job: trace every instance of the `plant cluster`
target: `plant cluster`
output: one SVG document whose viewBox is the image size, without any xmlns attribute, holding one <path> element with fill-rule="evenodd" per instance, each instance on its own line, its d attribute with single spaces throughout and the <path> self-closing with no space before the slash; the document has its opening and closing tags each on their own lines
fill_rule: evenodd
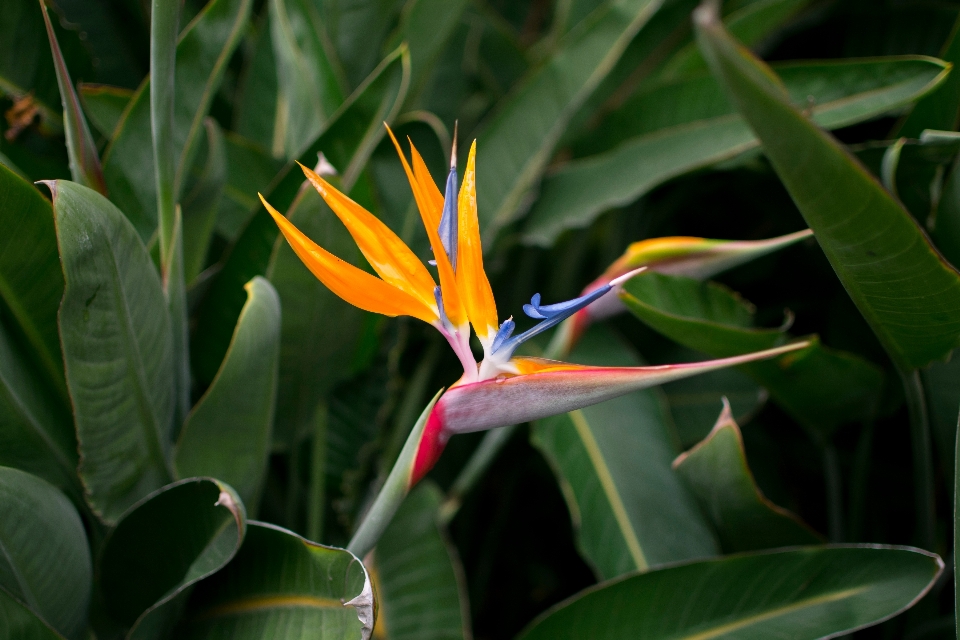
<svg viewBox="0 0 960 640">
<path fill-rule="evenodd" d="M 6 0 L 0 10 L 0 512 L 0 638 L 477 639 L 956 637 L 954 539 L 960 360 L 960 185 L 960 2 L 822 0 Z"/>
</svg>

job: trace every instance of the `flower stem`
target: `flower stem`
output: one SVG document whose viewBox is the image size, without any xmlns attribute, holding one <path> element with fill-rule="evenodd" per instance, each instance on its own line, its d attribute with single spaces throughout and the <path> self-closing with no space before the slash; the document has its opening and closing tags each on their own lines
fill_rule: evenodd
<svg viewBox="0 0 960 640">
<path fill-rule="evenodd" d="M 475 451 L 452 485 L 439 511 L 439 519 L 441 523 L 448 524 L 455 516 L 462 504 L 463 499 L 484 474 L 495 459 L 498 453 L 509 440 L 516 430 L 516 424 L 488 431 Z"/>
<path fill-rule="evenodd" d="M 442 393 L 442 388 L 424 409 L 409 435 L 394 465 L 374 501 L 347 546 L 349 551 L 359 558 L 364 558 L 375 546 L 410 490 L 410 477 L 425 426 L 431 411 Z"/>
<path fill-rule="evenodd" d="M 913 464 L 917 536 L 918 545 L 927 550 L 933 550 L 935 518 L 933 465 L 929 421 L 923 387 L 917 369 L 909 372 L 899 370 L 904 388 L 910 423 L 913 455 Z"/>
</svg>

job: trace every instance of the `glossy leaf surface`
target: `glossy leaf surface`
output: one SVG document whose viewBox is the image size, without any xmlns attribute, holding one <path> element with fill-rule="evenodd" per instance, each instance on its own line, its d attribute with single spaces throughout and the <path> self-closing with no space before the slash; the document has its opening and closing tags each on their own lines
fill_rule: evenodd
<svg viewBox="0 0 960 640">
<path fill-rule="evenodd" d="M 590 589 L 548 613 L 521 635 L 521 640 L 590 638 L 600 640 L 628 637 L 690 639 L 729 637 L 757 639 L 774 637 L 800 640 L 833 637 L 892 617 L 922 597 L 942 570 L 943 564 L 938 556 L 907 548 L 861 546 L 810 547 L 796 550 L 747 554 L 697 562 L 630 577 Z M 611 608 L 617 602 L 630 602 L 630 606 Z"/>
<path fill-rule="evenodd" d="M 478 146 L 485 159 L 477 165 L 477 182 L 482 185 L 477 194 L 481 229 L 488 236 L 513 219 L 548 161 L 570 118 L 617 61 L 630 42 L 662 4 L 661 0 L 616 0 L 605 5 L 568 35 L 564 44 L 542 65 L 521 82 L 520 89 L 505 103 L 479 136 Z"/>
<path fill-rule="evenodd" d="M 65 496 L 48 483 L 27 473 L 7 467 L 0 467 L 0 603 L 0 620 L 7 620 L 8 634 L 20 624 L 33 628 L 38 637 L 45 637 L 36 623 L 17 622 L 29 618 L 6 599 L 14 599 L 64 636 L 73 639 L 81 638 L 86 627 L 87 609 L 90 601 L 93 569 L 83 524 L 74 507 Z M 6 625 L 0 621 L 0 636 Z M 14 613 L 6 619 L 8 609 Z"/>
<path fill-rule="evenodd" d="M 193 478 L 169 485 L 148 497 L 124 515 L 105 542 L 100 560 L 100 583 L 107 612 L 130 629 L 129 638 L 155 638 L 167 635 L 176 621 L 189 587 L 217 572 L 231 560 L 243 541 L 247 525 L 244 506 L 230 486 L 209 478 Z"/>
<path fill-rule="evenodd" d="M 760 145 L 748 123 L 738 116 L 716 81 L 707 76 L 667 84 L 641 93 L 608 118 L 592 136 L 592 143 L 607 152 L 575 160 L 545 178 L 539 198 L 529 215 L 525 233 L 526 242 L 548 246 L 566 229 L 586 226 L 605 210 L 627 204 L 670 178 L 737 156 Z M 917 57 L 895 57 L 860 61 L 784 63 L 773 66 L 794 102 L 806 106 L 812 97 L 812 118 L 822 127 L 833 129 L 868 120 L 905 104 L 928 92 L 943 80 L 944 65 L 935 60 Z"/>
<path fill-rule="evenodd" d="M 766 154 L 815 235 L 843 285 L 894 361 L 905 369 L 917 368 L 945 354 L 960 343 L 960 274 L 937 254 L 915 221 L 845 149 L 792 106 L 781 86 L 773 81 L 767 66 L 742 49 L 725 31 L 708 8 L 703 8 L 696 13 L 698 40 L 714 72 L 764 146 Z M 868 224 L 878 232 L 865 236 L 861 229 Z"/>
<path fill-rule="evenodd" d="M 538 421 L 533 428 L 533 442 L 549 460 L 563 486 L 581 551 L 600 577 L 607 579 L 637 570 L 644 571 L 665 563 L 715 555 L 720 549 L 694 498 L 670 466 L 677 453 L 669 435 L 663 401 L 657 390 L 651 389 L 634 393 L 571 413 Z M 571 355 L 571 361 L 586 364 L 603 364 L 609 366 L 634 366 L 639 364 L 637 356 L 598 326 L 587 333 Z"/>
<path fill-rule="evenodd" d="M 214 477 L 233 486 L 251 514 L 256 512 L 267 464 L 277 389 L 277 372 L 280 343 L 281 310 L 279 298 L 271 283 L 257 276 L 247 286 L 248 300 L 239 318 L 231 344 L 220 370 L 211 385 L 189 414 L 181 432 L 175 456 L 175 466 L 180 477 L 205 476 Z"/>
<path fill-rule="evenodd" d="M 757 487 L 748 465 L 740 430 L 731 413 L 729 403 L 724 402 L 724 407 L 713 429 L 704 440 L 675 460 L 673 466 L 697 497 L 698 501 L 713 523 L 724 551 L 730 553 L 782 547 L 815 544 L 824 541 L 796 516 L 770 502 Z"/>
<path fill-rule="evenodd" d="M 344 604 L 365 593 L 370 600 L 358 606 L 372 623 L 372 594 L 366 584 L 366 573 L 361 563 L 347 551 L 313 543 L 274 525 L 250 522 L 243 546 L 232 562 L 212 579 L 204 582 L 193 592 L 183 624 L 177 631 L 178 637 L 191 638 L 247 640 L 268 637 L 286 640 L 321 638 L 325 640 L 356 640 L 361 637 L 362 624 L 358 618 L 358 610 Z"/>
<path fill-rule="evenodd" d="M 80 471 L 92 507 L 108 522 L 112 522 L 131 505 L 168 481 L 170 476 L 166 455 L 169 450 L 174 407 L 172 334 L 166 301 L 157 272 L 135 229 L 117 208 L 97 192 L 64 180 L 51 183 L 59 246 L 66 286 L 59 316 L 67 382 L 73 407 L 82 460 Z"/>
<path fill-rule="evenodd" d="M 469 638 L 466 593 L 456 553 L 438 522 L 438 511 L 444 496 L 434 484 L 425 482 L 417 486 L 408 496 L 378 543 L 374 553 L 374 567 L 378 580 L 379 612 L 376 630 L 392 640 L 432 640 Z"/>
</svg>

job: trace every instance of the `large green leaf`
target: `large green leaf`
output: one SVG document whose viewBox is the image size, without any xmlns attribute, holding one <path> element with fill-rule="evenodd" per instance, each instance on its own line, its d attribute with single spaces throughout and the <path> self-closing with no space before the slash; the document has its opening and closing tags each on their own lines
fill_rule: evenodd
<svg viewBox="0 0 960 640">
<path fill-rule="evenodd" d="M 725 357 L 773 347 L 791 339 L 784 329 L 756 329 L 753 324 L 753 309 L 733 292 L 715 283 L 705 283 L 680 276 L 647 273 L 628 282 L 621 296 L 632 313 L 654 329 L 686 347 L 717 357 Z M 741 370 L 768 389 L 773 400 L 813 433 L 825 437 L 842 423 L 872 419 L 877 411 L 883 379 L 879 368 L 855 355 L 830 349 L 814 340 L 809 348 L 773 360 L 742 365 Z"/>
<path fill-rule="evenodd" d="M 181 186 L 190 166 L 196 140 L 229 61 L 249 18 L 252 0 L 212 0 L 182 32 L 177 48 L 176 60 L 174 129 L 172 141 L 177 158 L 176 183 Z M 139 88 L 129 104 L 110 144 L 104 155 L 104 172 L 111 199 L 131 220 L 145 241 L 151 236 L 157 225 L 157 202 L 150 120 L 149 83 L 148 78 Z"/>
<path fill-rule="evenodd" d="M 346 102 L 321 135 L 310 144 L 299 160 L 306 166 L 314 166 L 317 161 L 317 152 L 321 152 L 342 173 L 344 189 L 350 191 L 374 147 L 384 134 L 382 122 L 393 120 L 405 97 L 409 78 L 409 53 L 404 46 L 389 55 L 380 66 Z M 228 346 L 230 333 L 245 299 L 242 286 L 256 275 L 264 275 L 279 232 L 276 225 L 258 201 L 255 205 L 254 213 L 224 260 L 223 266 L 200 310 L 195 338 L 203 347 L 192 352 L 194 371 L 201 381 L 212 379 Z M 287 211 L 304 181 L 300 168 L 293 162 L 287 164 L 264 194 L 278 211 Z"/>
<path fill-rule="evenodd" d="M 278 80 L 269 20 L 269 11 L 264 11 L 256 23 L 255 31 L 247 36 L 245 50 L 245 62 L 234 101 L 234 120 L 232 129 L 235 133 L 248 139 L 257 145 L 279 156 L 282 152 L 283 139 L 275 139 L 274 133 L 277 125 L 278 101 Z"/>
<path fill-rule="evenodd" d="M 0 640 L 62 640 L 64 637 L 46 623 L 26 606 L 8 595 L 4 591 L 0 591 Z"/>
<path fill-rule="evenodd" d="M 837 141 L 798 111 L 765 65 L 743 49 L 725 32 L 710 7 L 703 4 L 694 15 L 700 45 L 714 72 L 729 93 L 736 106 L 763 144 L 765 153 L 803 215 L 847 291 L 895 362 L 903 369 L 913 369 L 944 355 L 960 343 L 960 275 L 935 251 L 913 218 Z M 863 228 L 875 229 L 875 233 L 863 234 Z"/>
<path fill-rule="evenodd" d="M 283 309 L 280 364 L 280 382 L 274 438 L 277 445 L 285 446 L 310 429 L 318 402 L 329 394 L 334 385 L 356 373 L 353 363 L 364 330 L 366 313 L 342 300 L 321 283 L 303 264 L 284 239 L 278 238 L 267 272 L 280 297 Z M 340 221 L 329 209 L 315 190 L 308 188 L 294 202 L 286 216 L 304 233 L 324 248 L 340 258 L 355 264 L 362 258 L 356 244 Z"/>
<path fill-rule="evenodd" d="M 410 49 L 411 65 L 410 98 L 408 104 L 418 97 L 437 61 L 461 20 L 462 15 L 468 4 L 467 0 L 407 0 L 403 8 L 399 25 L 390 42 L 397 46 L 406 41 Z"/>
<path fill-rule="evenodd" d="M 716 555 L 719 551 L 717 543 L 694 498 L 670 466 L 677 453 L 669 434 L 663 401 L 655 389 L 634 393 L 571 413 L 539 421 L 533 427 L 533 442 L 550 461 L 564 490 L 582 553 L 600 576 L 607 579 L 638 570 L 643 571 L 669 562 Z M 571 361 L 608 366 L 634 366 L 640 364 L 627 346 L 599 326 L 588 331 L 571 355 Z"/>
<path fill-rule="evenodd" d="M 402 4 L 393 0 L 319 0 L 318 5 L 331 42 L 336 51 L 336 57 L 343 69 L 348 85 L 355 88 L 376 66 L 379 54 L 384 48 L 384 41 L 391 26 L 395 23 Z"/>
<path fill-rule="evenodd" d="M 271 524 L 250 522 L 243 545 L 234 560 L 220 573 L 199 585 L 192 595 L 184 621 L 177 633 L 178 638 L 230 639 L 235 640 L 274 638 L 281 640 L 304 640 L 318 638 L 325 640 L 355 640 L 359 637 L 368 638 L 373 626 L 373 598 L 364 567 L 357 558 L 345 550 L 319 545 Z"/>
<path fill-rule="evenodd" d="M 591 588 L 540 617 L 520 636 L 521 640 L 608 639 L 634 637 L 647 639 L 778 638 L 801 640 L 831 637 L 880 622 L 908 608 L 928 591 L 944 565 L 938 556 L 910 548 L 857 546 L 835 546 L 739 555 L 687 564 L 627 578 Z"/>
<path fill-rule="evenodd" d="M 131 505 L 169 480 L 170 474 L 166 458 L 170 443 L 174 407 L 172 334 L 167 305 L 158 274 L 134 227 L 112 203 L 93 191 L 66 180 L 47 183 L 52 192 L 58 240 L 66 285 L 59 315 L 67 382 L 72 400 L 81 456 L 80 471 L 92 508 L 110 523 Z"/>
<path fill-rule="evenodd" d="M 465 624 L 467 607 L 465 586 L 461 584 L 462 570 L 455 552 L 438 523 L 438 512 L 444 496 L 431 482 L 424 482 L 409 494 L 376 546 L 373 565 L 378 579 L 379 613 L 376 628 L 391 640 L 453 640 L 470 637 Z"/>
<path fill-rule="evenodd" d="M 634 37 L 662 4 L 662 0 L 614 0 L 593 14 L 567 35 L 561 47 L 541 66 L 519 84 L 519 88 L 502 106 L 480 135 L 478 144 L 483 160 L 477 164 L 478 203 L 481 226 L 487 236 L 492 236 L 501 227 L 513 219 L 538 180 L 566 126 L 579 107 L 611 69 Z"/>
<path fill-rule="evenodd" d="M 756 485 L 748 465 L 739 427 L 733 419 L 729 403 L 724 400 L 724 407 L 713 429 L 703 441 L 676 459 L 673 465 L 697 497 L 698 501 L 712 520 L 724 551 L 728 553 L 819 543 L 823 540 L 792 513 L 775 505 L 764 496 Z"/>
<path fill-rule="evenodd" d="M 242 543 L 247 526 L 244 505 L 231 487 L 211 478 L 193 478 L 169 485 L 152 494 L 125 513 L 104 543 L 100 561 L 100 587 L 106 609 L 115 619 L 130 628 L 129 638 L 154 638 L 167 637 L 185 603 L 189 587 L 217 572 L 233 558 Z"/>
<path fill-rule="evenodd" d="M 52 210 L 50 204 L 35 187 L 18 176 L 5 166 L 0 165 L 0 227 L 5 231 L 0 237 L 0 296 L 39 367 L 65 400 L 66 391 L 57 325 L 57 312 L 63 292 L 63 274 L 60 268 Z"/>
<path fill-rule="evenodd" d="M 50 484 L 30 474 L 6 467 L 0 467 L 0 602 L 7 596 L 19 602 L 64 636 L 72 639 L 82 637 L 86 626 L 87 610 L 91 597 L 92 565 L 83 523 L 70 501 Z M 0 636 L 4 625 L 0 621 Z"/>
<path fill-rule="evenodd" d="M 329 56 L 329 44 L 325 43 L 325 23 L 321 21 L 316 4 L 309 0 L 269 0 L 271 37 L 277 69 L 278 93 L 275 140 L 282 140 L 284 155 L 287 159 L 301 157 L 304 148 L 324 129 L 326 124 L 343 102 L 344 94 Z M 361 42 L 376 53 L 365 38 L 361 38 Z"/>
<path fill-rule="evenodd" d="M 12 340 L 6 329 L 0 324 L 0 438 L 0 465 L 15 467 L 40 476 L 79 498 L 82 493 L 76 473 L 78 460 L 76 439 L 73 428 L 73 421 L 69 411 L 46 384 L 15 340 Z"/>
<path fill-rule="evenodd" d="M 635 96 L 591 134 L 590 149 L 607 151 L 573 161 L 547 177 L 525 227 L 525 241 L 548 246 L 566 229 L 587 226 L 603 211 L 629 203 L 668 179 L 757 148 L 759 140 L 725 97 L 722 89 L 712 77 L 699 77 L 658 86 Z M 853 61 L 784 63 L 773 66 L 794 102 L 809 106 L 812 95 L 812 118 L 822 127 L 833 129 L 874 118 L 924 95 L 943 80 L 945 70 L 942 62 L 922 57 L 894 57 Z"/>
<path fill-rule="evenodd" d="M 255 277 L 247 286 L 248 300 L 238 320 L 231 344 L 220 370 L 207 391 L 188 415 L 178 442 L 174 466 L 181 477 L 198 476 L 213 476 L 234 487 L 249 511 L 255 513 L 261 492 L 270 446 L 270 438 L 277 392 L 277 373 L 280 344 L 281 311 L 280 300 L 272 285 L 262 277 Z"/>
</svg>

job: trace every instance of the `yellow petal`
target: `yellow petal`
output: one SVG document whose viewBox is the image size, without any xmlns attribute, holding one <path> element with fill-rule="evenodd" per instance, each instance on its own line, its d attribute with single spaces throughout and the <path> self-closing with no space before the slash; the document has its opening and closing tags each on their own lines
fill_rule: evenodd
<svg viewBox="0 0 960 640">
<path fill-rule="evenodd" d="M 304 174 L 343 223 L 372 267 L 385 282 L 420 300 L 425 306 L 435 306 L 434 289 L 436 285 L 429 272 L 421 261 L 393 231 L 372 214 L 353 201 L 307 167 L 301 164 Z"/>
<path fill-rule="evenodd" d="M 408 315 L 432 324 L 438 319 L 436 310 L 407 293 L 344 261 L 318 246 L 268 203 L 261 194 L 261 200 L 275 221 L 293 250 L 313 274 L 334 293 L 349 303 L 364 310 L 389 316 Z"/>
<path fill-rule="evenodd" d="M 484 269 L 477 209 L 475 173 L 476 140 L 470 150 L 459 195 L 458 232 L 458 264 L 456 274 L 459 289 L 470 321 L 478 337 L 485 346 L 495 337 L 498 327 L 498 319 L 496 305 L 492 290 Z"/>
<path fill-rule="evenodd" d="M 457 280 L 452 266 L 439 237 L 438 228 L 442 212 L 443 199 L 424 164 L 422 170 L 425 174 L 426 181 L 422 182 L 411 169 L 392 131 L 387 127 L 388 132 L 400 157 L 409 182 L 436 259 L 445 314 L 455 328 L 467 324 L 467 315 L 457 287 Z M 413 156 L 415 163 L 420 156 L 410 141 Z M 433 192 L 440 198 L 438 207 Z M 422 165 L 422 159 L 418 160 Z"/>
</svg>

